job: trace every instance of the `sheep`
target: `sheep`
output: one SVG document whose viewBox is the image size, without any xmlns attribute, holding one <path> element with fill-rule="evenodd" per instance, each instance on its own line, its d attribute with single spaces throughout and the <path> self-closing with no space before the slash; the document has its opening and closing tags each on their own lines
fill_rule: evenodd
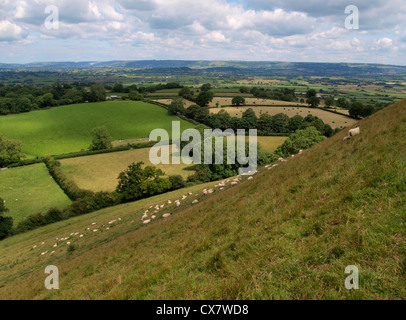
<svg viewBox="0 0 406 320">
<path fill-rule="evenodd" d="M 148 216 L 147 215 L 143 215 L 141 220 L 143 221 L 148 219 Z"/>
<path fill-rule="evenodd" d="M 197 199 L 193 201 L 192 204 L 197 204 L 199 201 Z"/>
<path fill-rule="evenodd" d="M 53 246 L 53 248 L 56 248 L 58 246 L 56 242 Z"/>
<path fill-rule="evenodd" d="M 222 187 L 221 189 L 220 187 L 220 191 L 223 191 L 226 190 Z"/>
<path fill-rule="evenodd" d="M 85 236 L 82 234 L 78 237 L 83 238 Z"/>
<path fill-rule="evenodd" d="M 213 189 L 209 189 L 208 192 L 208 194 L 210 194 L 214 193 L 214 190 Z"/>
<path fill-rule="evenodd" d="M 171 216 L 173 214 L 169 213 L 167 213 L 163 215 L 163 218 L 167 218 Z"/>
<path fill-rule="evenodd" d="M 176 206 L 178 207 L 182 204 L 180 202 L 176 202 Z"/>
<path fill-rule="evenodd" d="M 151 220 L 147 220 L 142 223 L 144 224 L 148 224 L 152 221 Z"/>
<path fill-rule="evenodd" d="M 343 142 L 346 142 L 350 140 L 352 138 L 349 136 L 347 136 L 343 138 Z"/>
<path fill-rule="evenodd" d="M 207 189 L 205 189 L 201 192 L 205 195 L 209 194 L 208 193 Z"/>
<path fill-rule="evenodd" d="M 172 201 L 170 200 L 168 200 L 168 204 L 172 204 Z"/>
<path fill-rule="evenodd" d="M 348 136 L 351 137 L 353 137 L 360 134 L 361 132 L 360 133 L 360 128 L 358 124 L 355 129 L 353 129 L 349 130 Z"/>
<path fill-rule="evenodd" d="M 248 180 L 253 180 L 253 177 L 252 176 L 247 179 Z"/>
<path fill-rule="evenodd" d="M 155 218 L 156 220 L 156 216 L 154 214 L 151 218 L 154 220 Z"/>
<path fill-rule="evenodd" d="M 72 243 L 70 242 L 65 243 L 68 245 L 69 245 Z"/>
<path fill-rule="evenodd" d="M 98 232 L 98 229 L 94 229 L 93 231 L 94 233 Z"/>
<path fill-rule="evenodd" d="M 232 182 L 231 185 L 232 186 L 238 185 L 238 182 Z"/>
</svg>

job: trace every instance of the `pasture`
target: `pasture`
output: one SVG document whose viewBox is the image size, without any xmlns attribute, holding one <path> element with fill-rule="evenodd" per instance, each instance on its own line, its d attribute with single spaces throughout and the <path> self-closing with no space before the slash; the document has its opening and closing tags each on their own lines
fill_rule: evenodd
<svg viewBox="0 0 406 320">
<path fill-rule="evenodd" d="M 80 188 L 97 192 L 100 191 L 114 191 L 118 183 L 117 179 L 120 173 L 133 163 L 144 162 L 145 166 L 150 165 L 157 167 L 166 173 L 166 175 L 182 175 L 185 179 L 195 171 L 186 170 L 189 166 L 182 163 L 178 165 L 154 165 L 150 162 L 149 157 L 150 148 L 139 149 L 112 153 L 89 156 L 70 159 L 61 160 L 61 168 L 68 178 L 72 179 Z"/>
<path fill-rule="evenodd" d="M 181 130 L 195 127 L 193 125 L 175 116 L 170 116 L 165 109 L 158 106 L 142 102 L 124 101 L 107 102 L 79 104 L 57 107 L 46 110 L 36 111 L 28 113 L 0 117 L 1 134 L 11 139 L 17 139 L 22 141 L 23 145 L 22 151 L 30 158 L 38 156 L 56 155 L 66 153 L 75 152 L 88 149 L 92 141 L 91 129 L 100 126 L 106 126 L 114 140 L 141 137 L 148 137 L 152 130 L 162 128 L 171 133 L 172 121 L 181 121 Z"/>
<path fill-rule="evenodd" d="M 47 169 L 43 163 L 39 164 L 0 171 L 0 195 L 6 202 L 5 204 L 9 211 L 7 215 L 13 217 L 15 225 L 29 215 L 48 211 L 49 208 L 54 207 L 62 210 L 72 202 L 70 200 L 55 182 L 49 174 Z"/>
<path fill-rule="evenodd" d="M 302 107 L 260 107 L 253 107 L 245 106 L 243 107 L 237 107 L 215 108 L 211 109 L 211 113 L 217 113 L 221 110 L 225 110 L 233 117 L 241 117 L 242 115 L 247 109 L 252 108 L 256 113 L 258 117 L 263 114 L 268 114 L 272 116 L 281 113 L 283 113 L 291 117 L 298 115 L 305 117 L 310 114 L 318 117 L 328 124 L 334 128 L 343 128 L 351 126 L 358 121 L 351 118 L 319 109 L 310 108 Z"/>
<path fill-rule="evenodd" d="M 262 136 L 258 136 L 257 139 L 258 144 L 261 146 L 261 150 L 264 150 L 272 152 L 274 151 L 286 141 L 288 137 L 282 137 Z M 247 139 L 248 141 L 248 136 Z"/>
</svg>

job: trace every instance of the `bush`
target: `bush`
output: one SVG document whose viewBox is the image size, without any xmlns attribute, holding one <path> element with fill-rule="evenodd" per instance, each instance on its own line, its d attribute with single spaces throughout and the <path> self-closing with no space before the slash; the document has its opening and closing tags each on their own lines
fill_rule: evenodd
<svg viewBox="0 0 406 320">
<path fill-rule="evenodd" d="M 172 190 L 180 189 L 186 187 L 186 183 L 182 176 L 180 175 L 173 175 L 169 176 L 169 181 L 170 181 L 172 186 L 171 189 Z"/>
</svg>

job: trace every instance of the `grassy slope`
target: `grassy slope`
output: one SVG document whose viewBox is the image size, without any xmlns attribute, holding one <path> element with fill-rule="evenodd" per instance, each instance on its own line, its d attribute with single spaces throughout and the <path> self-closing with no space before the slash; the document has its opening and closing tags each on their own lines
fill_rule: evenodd
<svg viewBox="0 0 406 320">
<path fill-rule="evenodd" d="M 46 212 L 49 208 L 54 207 L 61 209 L 67 206 L 72 202 L 69 199 L 50 176 L 44 164 L 38 164 L 19 168 L 15 168 L 0 172 L 0 195 L 6 202 L 6 207 L 10 210 L 7 215 L 12 216 L 15 224 L 22 220 L 29 215 L 41 212 Z"/>
<path fill-rule="evenodd" d="M 175 116 L 169 116 L 166 110 L 157 106 L 141 102 L 124 101 L 110 102 L 80 104 L 65 106 L 22 114 L 0 117 L 0 133 L 9 138 L 18 139 L 23 142 L 23 152 L 30 156 L 38 156 L 53 155 L 78 151 L 89 148 L 92 139 L 91 130 L 98 126 L 106 126 L 114 140 L 139 137 L 148 137 L 151 131 L 160 127 L 171 133 L 172 121 L 181 121 L 182 130 L 193 127 L 193 125 Z"/>
<path fill-rule="evenodd" d="M 34 243 L 70 231 L 89 225 L 96 217 L 107 221 L 111 217 L 128 213 L 141 204 L 136 203 L 103 211 L 44 228 L 0 242 L 0 296 L 10 298 L 92 299 L 97 298 L 126 299 L 201 299 L 374 299 L 381 298 L 406 299 L 405 221 L 406 199 L 406 100 L 361 121 L 362 135 L 354 138 L 346 144 L 342 143 L 344 131 L 274 169 L 260 173 L 252 180 L 212 197 L 196 206 L 187 208 L 165 221 L 159 221 L 109 242 L 100 234 L 79 245 L 79 249 L 71 255 L 56 255 L 41 259 L 36 252 L 28 250 Z M 56 264 L 61 271 L 61 290 L 52 292 L 43 289 L 45 265 Z M 344 288 L 345 269 L 350 264 L 360 268 L 360 290 L 352 294 Z M 117 236 L 132 226 L 128 216 L 115 230 Z"/>
</svg>

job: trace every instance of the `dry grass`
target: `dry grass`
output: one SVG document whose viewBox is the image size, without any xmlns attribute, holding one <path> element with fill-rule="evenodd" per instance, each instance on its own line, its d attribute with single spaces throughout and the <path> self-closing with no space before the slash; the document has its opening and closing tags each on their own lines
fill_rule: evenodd
<svg viewBox="0 0 406 320">
<path fill-rule="evenodd" d="M 142 161 L 146 165 L 152 165 L 149 159 L 150 148 L 139 149 L 84 157 L 62 160 L 61 167 L 64 173 L 77 184 L 80 188 L 93 191 L 114 191 L 118 182 L 118 175 L 127 168 L 130 164 Z M 187 169 L 188 165 L 181 164 L 179 165 L 153 165 L 163 171 L 168 175 L 180 175 L 185 178 L 194 172 Z"/>
</svg>

